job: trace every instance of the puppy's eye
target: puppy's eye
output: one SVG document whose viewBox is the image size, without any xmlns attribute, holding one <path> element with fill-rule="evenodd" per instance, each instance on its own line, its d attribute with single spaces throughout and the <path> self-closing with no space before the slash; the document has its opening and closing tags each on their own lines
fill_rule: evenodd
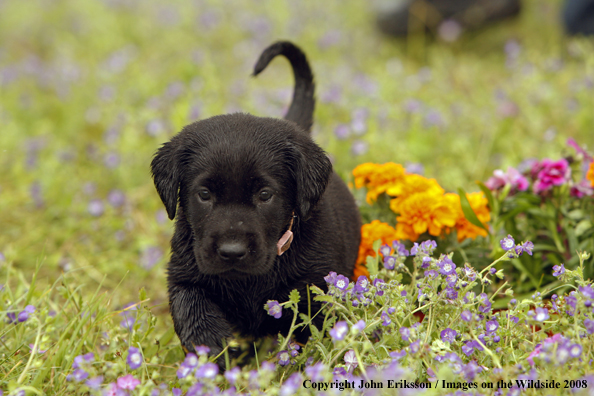
<svg viewBox="0 0 594 396">
<path fill-rule="evenodd" d="M 262 190 L 259 194 L 259 199 L 264 202 L 269 201 L 273 195 L 271 191 L 267 190 Z"/>
<path fill-rule="evenodd" d="M 210 192 L 206 189 L 200 189 L 198 193 L 199 198 L 204 201 L 210 200 L 211 196 Z"/>
</svg>

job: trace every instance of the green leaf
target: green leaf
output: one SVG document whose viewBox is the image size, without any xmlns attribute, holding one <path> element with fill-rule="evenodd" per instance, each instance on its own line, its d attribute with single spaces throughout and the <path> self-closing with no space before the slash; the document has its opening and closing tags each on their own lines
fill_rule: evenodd
<svg viewBox="0 0 594 396">
<path fill-rule="evenodd" d="M 331 296 L 323 295 L 319 295 L 314 297 L 314 301 L 321 302 L 329 302 L 329 303 L 334 301 L 332 297 Z"/>
<path fill-rule="evenodd" d="M 147 299 L 147 295 L 146 291 L 144 287 L 142 287 L 139 292 L 139 300 L 141 301 L 145 301 Z"/>
<path fill-rule="evenodd" d="M 324 291 L 315 285 L 311 284 L 309 286 L 310 290 L 312 293 L 320 295 L 321 293 L 323 296 L 324 292 Z"/>
<path fill-rule="evenodd" d="M 478 218 L 472 208 L 466 196 L 466 193 L 463 188 L 459 188 L 458 191 L 459 193 L 462 210 L 466 219 L 472 224 L 485 230 L 488 232 L 490 232 Z"/>
<path fill-rule="evenodd" d="M 575 236 L 578 237 L 582 236 L 584 233 L 592 228 L 592 224 L 590 220 L 586 219 L 583 219 L 585 220 L 580 221 L 575 228 Z"/>
<path fill-rule="evenodd" d="M 295 289 L 290 292 L 289 298 L 292 303 L 297 304 L 300 300 L 300 296 L 299 292 Z"/>
<path fill-rule="evenodd" d="M 369 273 L 372 277 L 378 273 L 378 266 L 377 259 L 371 256 L 367 256 L 366 261 L 366 267 L 369 272 Z"/>
</svg>

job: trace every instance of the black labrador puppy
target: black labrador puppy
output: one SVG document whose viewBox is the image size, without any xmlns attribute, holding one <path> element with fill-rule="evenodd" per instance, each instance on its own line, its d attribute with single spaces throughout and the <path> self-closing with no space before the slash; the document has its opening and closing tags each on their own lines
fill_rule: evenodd
<svg viewBox="0 0 594 396">
<path fill-rule="evenodd" d="M 256 337 L 289 331 L 292 315 L 283 315 L 279 320 L 268 315 L 264 308 L 267 300 L 287 301 L 290 292 L 296 288 L 306 300 L 306 285 L 312 284 L 325 289 L 324 277 L 331 271 L 352 277 L 360 240 L 360 216 L 353 198 L 343 181 L 333 172 L 331 163 L 324 152 L 310 137 L 314 105 L 314 86 L 312 73 L 306 58 L 299 48 L 288 42 L 276 42 L 262 53 L 255 67 L 254 75 L 260 74 L 275 56 L 284 55 L 291 63 L 295 77 L 295 89 L 292 103 L 285 119 L 264 118 L 242 113 L 217 116 L 190 124 L 157 151 L 151 165 L 154 182 L 170 219 L 176 218 L 175 230 L 171 243 L 172 253 L 168 268 L 168 287 L 171 312 L 176 332 L 185 351 L 194 351 L 195 346 L 206 345 L 215 356 L 222 351 L 223 341 L 235 331 Z M 308 335 L 303 331 L 296 336 L 303 343 Z M 302 302 L 302 311 L 307 313 L 307 301 Z M 321 305 L 314 303 L 312 308 L 318 310 Z"/>
</svg>

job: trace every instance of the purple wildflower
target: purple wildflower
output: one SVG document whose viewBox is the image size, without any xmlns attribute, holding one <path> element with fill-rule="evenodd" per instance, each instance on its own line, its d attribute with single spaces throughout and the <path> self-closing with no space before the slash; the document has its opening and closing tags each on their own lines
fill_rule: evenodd
<svg viewBox="0 0 594 396">
<path fill-rule="evenodd" d="M 492 307 L 492 305 L 490 301 L 487 302 L 487 303 L 483 305 L 479 305 L 478 310 L 480 312 L 486 314 L 490 312 Z"/>
<path fill-rule="evenodd" d="M 329 332 L 330 335 L 334 341 L 340 341 L 344 339 L 348 332 L 348 325 L 346 321 L 340 321 L 335 324 L 335 326 Z"/>
<path fill-rule="evenodd" d="M 230 370 L 225 371 L 224 375 L 228 382 L 232 385 L 236 383 L 239 378 L 241 373 L 241 369 L 240 368 L 236 366 Z"/>
<path fill-rule="evenodd" d="M 279 301 L 269 300 L 265 306 L 265 308 L 268 312 L 269 315 L 275 317 L 273 318 L 278 319 L 282 317 L 282 306 L 277 302 Z"/>
<path fill-rule="evenodd" d="M 87 380 L 85 384 L 91 389 L 96 390 L 100 387 L 103 381 L 103 376 L 97 376 Z"/>
<path fill-rule="evenodd" d="M 338 275 L 335 280 L 334 285 L 339 289 L 343 291 L 345 291 L 347 288 L 349 284 L 349 279 L 346 277 L 342 275 Z"/>
<path fill-rule="evenodd" d="M 181 364 L 184 364 L 191 368 L 195 368 L 198 364 L 198 358 L 196 354 L 192 353 L 188 353 L 185 358 L 183 363 Z"/>
<path fill-rule="evenodd" d="M 394 250 L 395 253 L 400 256 L 409 256 L 409 252 L 402 243 L 396 240 L 394 242 L 393 240 L 392 246 Z"/>
<path fill-rule="evenodd" d="M 369 291 L 369 282 L 368 278 L 364 275 L 360 275 L 362 276 L 359 276 L 356 282 L 354 287 L 354 291 L 357 293 L 364 293 Z"/>
<path fill-rule="evenodd" d="M 305 368 L 305 374 L 312 380 L 310 381 L 316 382 L 323 381 L 324 379 L 324 375 L 325 367 L 323 363 L 319 362 L 314 365 L 309 366 Z"/>
<path fill-rule="evenodd" d="M 374 279 L 372 283 L 375 288 L 376 286 L 376 295 L 378 296 L 382 296 L 384 293 L 383 288 L 385 284 L 385 282 L 381 279 L 377 278 L 375 279 Z"/>
<path fill-rule="evenodd" d="M 67 375 L 67 380 L 69 381 L 73 380 L 77 382 L 80 382 L 86 379 L 89 375 L 89 373 L 84 370 L 79 368 L 75 370 L 72 374 Z"/>
<path fill-rule="evenodd" d="M 385 312 L 383 312 L 381 316 L 383 326 L 387 326 L 391 324 L 392 323 L 391 319 L 387 313 Z"/>
<path fill-rule="evenodd" d="M 104 203 L 99 199 L 94 199 L 89 202 L 88 207 L 88 213 L 95 217 L 100 217 L 98 216 L 104 215 L 103 214 L 105 210 Z"/>
<path fill-rule="evenodd" d="M 109 204 L 115 208 L 122 206 L 125 203 L 126 199 L 126 197 L 122 190 L 117 189 L 113 189 L 108 193 L 107 200 Z"/>
<path fill-rule="evenodd" d="M 464 377 L 465 381 L 471 382 L 475 379 L 476 375 L 482 371 L 482 368 L 475 363 L 474 361 L 470 361 L 470 362 L 463 366 L 461 372 Z"/>
<path fill-rule="evenodd" d="M 379 251 L 382 256 L 385 257 L 389 256 L 391 252 L 391 248 L 389 245 L 385 244 L 380 247 Z"/>
<path fill-rule="evenodd" d="M 447 287 L 444 291 L 447 299 L 449 300 L 453 300 L 457 299 L 458 295 L 458 293 L 455 289 L 451 287 Z"/>
<path fill-rule="evenodd" d="M 571 357 L 569 349 L 566 345 L 562 344 L 561 344 L 557 346 L 556 357 L 556 362 L 560 365 L 562 365 L 566 363 L 569 359 Z"/>
<path fill-rule="evenodd" d="M 336 136 L 339 140 L 343 140 L 347 139 L 350 133 L 349 127 L 347 125 L 343 124 L 338 124 L 334 130 L 334 132 Z"/>
<path fill-rule="evenodd" d="M 465 265 L 464 269 L 464 273 L 468 280 L 472 282 L 473 281 L 476 279 L 477 275 L 476 271 L 471 267 L 467 265 Z"/>
<path fill-rule="evenodd" d="M 470 322 L 472 319 L 472 314 L 470 311 L 466 310 L 462 312 L 460 316 L 463 321 Z"/>
<path fill-rule="evenodd" d="M 195 374 L 196 378 L 201 379 L 201 378 L 210 379 L 214 379 L 218 373 L 219 372 L 219 368 L 217 364 L 209 362 L 197 368 Z"/>
<path fill-rule="evenodd" d="M 576 344 L 572 344 L 569 348 L 569 353 L 572 358 L 578 358 L 582 353 L 582 347 L 580 344 L 574 343 Z"/>
<path fill-rule="evenodd" d="M 431 278 L 429 279 L 433 279 L 437 278 L 438 274 L 437 271 L 433 270 L 426 270 L 428 271 L 424 271 L 424 277 Z"/>
<path fill-rule="evenodd" d="M 585 319 L 584 321 L 584 325 L 588 334 L 594 334 L 594 320 L 589 319 Z"/>
<path fill-rule="evenodd" d="M 422 262 L 421 267 L 422 269 L 426 269 L 430 267 L 432 261 L 431 257 L 427 256 L 422 258 Z"/>
<path fill-rule="evenodd" d="M 407 352 L 404 350 L 400 351 L 394 351 L 389 353 L 390 357 L 395 360 L 398 361 L 404 357 L 406 356 Z"/>
<path fill-rule="evenodd" d="M 542 322 L 549 319 L 549 315 L 548 310 L 547 308 L 542 308 L 538 307 L 535 311 L 537 311 L 535 313 L 534 320 Z"/>
<path fill-rule="evenodd" d="M 410 341 L 410 329 L 406 327 L 401 327 L 399 330 L 401 337 L 404 341 Z"/>
<path fill-rule="evenodd" d="M 486 321 L 485 328 L 488 334 L 490 334 L 496 332 L 499 327 L 499 323 L 496 320 Z"/>
<path fill-rule="evenodd" d="M 199 356 L 206 355 L 210 352 L 210 348 L 206 346 L 202 345 L 198 346 L 196 346 L 195 349 L 197 353 Z"/>
<path fill-rule="evenodd" d="M 81 366 L 94 361 L 94 353 L 90 352 L 89 353 L 82 355 L 75 356 L 72 366 L 74 368 L 80 368 Z"/>
<path fill-rule="evenodd" d="M 334 284 L 336 280 L 337 274 L 336 272 L 332 271 L 328 274 L 328 275 L 324 277 L 324 281 L 325 280 L 327 284 Z"/>
<path fill-rule="evenodd" d="M 503 250 L 508 251 L 514 248 L 515 246 L 515 242 L 514 238 L 510 235 L 508 233 L 508 236 L 500 241 L 500 245 Z"/>
<path fill-rule="evenodd" d="M 356 140 L 352 143 L 351 150 L 352 154 L 356 156 L 362 155 L 366 153 L 368 150 L 369 146 L 367 142 L 360 140 Z"/>
<path fill-rule="evenodd" d="M 557 265 L 553 266 L 553 271 L 554 269 L 553 276 L 557 277 L 562 275 L 565 274 L 566 270 L 565 269 L 564 264 L 559 264 L 561 265 Z"/>
<path fill-rule="evenodd" d="M 179 380 L 180 379 L 187 377 L 188 374 L 190 374 L 193 368 L 185 363 L 184 361 L 180 366 L 176 373 Z"/>
<path fill-rule="evenodd" d="M 455 287 L 458 279 L 456 272 L 452 274 L 446 276 L 446 281 L 449 287 Z"/>
<path fill-rule="evenodd" d="M 142 355 L 139 350 L 139 349 L 134 347 L 130 347 L 128 351 L 128 355 L 127 360 L 126 360 L 131 369 L 134 370 L 138 368 L 142 365 L 143 360 Z"/>
<path fill-rule="evenodd" d="M 530 255 L 534 254 L 532 252 L 534 245 L 531 241 L 527 241 L 519 245 L 517 245 L 515 249 L 518 256 L 522 254 L 523 253 L 527 253 Z"/>
<path fill-rule="evenodd" d="M 395 264 L 396 260 L 394 256 L 385 256 L 383 262 L 384 268 L 389 269 L 387 270 L 392 270 L 395 268 Z"/>
<path fill-rule="evenodd" d="M 468 341 L 461 348 L 463 353 L 468 356 L 472 355 L 474 351 L 474 342 L 470 341 Z"/>
<path fill-rule="evenodd" d="M 284 366 L 289 364 L 290 362 L 291 355 L 290 354 L 287 350 L 282 350 L 284 351 L 280 351 L 277 355 L 278 360 L 279 358 L 279 365 Z"/>
<path fill-rule="evenodd" d="M 28 312 L 24 310 L 19 313 L 17 318 L 18 322 L 24 322 L 28 320 L 29 316 L 29 312 Z"/>
<path fill-rule="evenodd" d="M 366 326 L 366 324 L 364 320 L 360 320 L 350 328 L 355 330 L 357 334 L 363 332 Z"/>
<path fill-rule="evenodd" d="M 290 353 L 292 357 L 296 357 L 299 353 L 300 347 L 297 343 L 291 342 L 288 346 Z"/>
<path fill-rule="evenodd" d="M 579 288 L 579 292 L 585 297 L 589 299 L 594 299 L 594 289 L 591 284 L 586 286 L 580 286 Z"/>
<path fill-rule="evenodd" d="M 456 265 L 455 265 L 449 257 L 445 256 L 444 255 L 443 259 L 437 262 L 437 266 L 439 267 L 439 271 L 442 275 L 446 276 L 448 275 L 455 274 Z"/>
<path fill-rule="evenodd" d="M 126 314 L 124 318 L 120 323 L 121 326 L 129 331 L 132 331 L 133 328 L 135 323 L 135 318 L 131 317 Z"/>
<path fill-rule="evenodd" d="M 285 380 L 280 389 L 279 396 L 290 396 L 294 395 L 301 386 L 303 382 L 302 376 L 300 372 L 295 372 L 286 380 Z"/>
<path fill-rule="evenodd" d="M 437 243 L 433 240 L 428 240 L 424 241 L 419 245 L 416 241 L 410 251 L 410 254 L 413 255 L 430 256 L 433 252 L 436 247 L 437 247 Z"/>
<path fill-rule="evenodd" d="M 409 349 L 411 354 L 415 354 L 419 352 L 420 350 L 420 339 L 410 344 Z"/>
<path fill-rule="evenodd" d="M 450 343 L 454 342 L 457 332 L 454 330 L 450 328 L 445 328 L 447 329 L 442 330 L 440 334 L 441 340 L 445 342 L 450 342 Z"/>
</svg>

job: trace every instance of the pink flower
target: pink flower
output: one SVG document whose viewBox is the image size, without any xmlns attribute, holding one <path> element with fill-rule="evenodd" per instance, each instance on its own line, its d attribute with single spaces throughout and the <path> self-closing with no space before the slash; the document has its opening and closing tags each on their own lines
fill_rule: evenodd
<svg viewBox="0 0 594 396">
<path fill-rule="evenodd" d="M 508 167 L 506 174 L 501 170 L 495 170 L 492 177 L 484 184 L 491 190 L 497 190 L 502 188 L 507 185 L 510 185 L 512 190 L 519 191 L 525 191 L 529 188 L 529 183 L 527 179 L 516 169 L 512 167 Z"/>
<path fill-rule="evenodd" d="M 537 179 L 534 185 L 534 192 L 537 194 L 548 190 L 555 186 L 561 185 L 568 181 L 571 175 L 571 170 L 566 159 L 561 159 L 557 161 L 553 161 L 549 159 L 544 159 L 540 164 L 540 168 L 537 174 Z"/>
<path fill-rule="evenodd" d="M 121 389 L 130 390 L 134 390 L 140 383 L 140 381 L 132 376 L 133 375 L 129 374 L 123 377 L 119 377 L 117 380 L 117 386 Z"/>
<path fill-rule="evenodd" d="M 594 195 L 594 188 L 592 188 L 589 181 L 585 179 L 583 179 L 577 184 L 571 187 L 570 193 L 572 197 L 581 198 L 585 196 L 590 196 Z"/>
</svg>

